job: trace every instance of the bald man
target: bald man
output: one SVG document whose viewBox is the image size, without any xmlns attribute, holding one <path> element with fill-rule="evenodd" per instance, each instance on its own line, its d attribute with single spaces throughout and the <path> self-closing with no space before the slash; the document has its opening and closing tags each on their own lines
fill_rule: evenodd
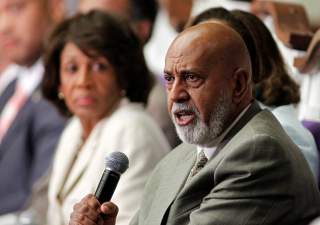
<svg viewBox="0 0 320 225">
<path fill-rule="evenodd" d="M 166 55 L 165 76 L 167 83 L 168 107 L 180 137 L 184 142 L 159 163 L 148 182 L 140 209 L 130 224 L 135 225 L 214 225 L 243 225 L 308 224 L 320 211 L 320 198 L 316 185 L 307 164 L 302 155 L 284 131 L 279 123 L 269 111 L 261 110 L 252 97 L 251 76 L 251 64 L 244 33 L 248 33 L 238 24 L 228 25 L 214 21 L 202 23 L 187 29 L 178 36 L 171 45 Z M 93 196 L 88 195 L 79 203 L 75 205 L 71 218 L 70 225 L 115 224 L 118 208 L 111 202 L 100 205 Z M 100 214 L 106 214 L 103 218 Z"/>
</svg>

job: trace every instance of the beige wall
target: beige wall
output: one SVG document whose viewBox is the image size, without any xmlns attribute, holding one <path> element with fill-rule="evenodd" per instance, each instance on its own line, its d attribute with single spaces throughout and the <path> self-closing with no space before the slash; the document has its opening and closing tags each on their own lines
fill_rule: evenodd
<svg viewBox="0 0 320 225">
<path fill-rule="evenodd" d="M 284 2 L 289 2 L 298 3 L 302 5 L 303 5 L 307 12 L 310 24 L 313 28 L 318 29 L 320 28 L 320 0 L 277 0 L 275 1 Z"/>
</svg>

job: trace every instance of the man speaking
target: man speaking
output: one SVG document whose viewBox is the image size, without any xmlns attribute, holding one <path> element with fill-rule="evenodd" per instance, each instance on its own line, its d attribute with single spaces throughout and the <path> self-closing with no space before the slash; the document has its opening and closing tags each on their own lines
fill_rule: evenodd
<svg viewBox="0 0 320 225">
<path fill-rule="evenodd" d="M 253 98 L 251 85 L 252 69 L 246 37 L 251 34 L 240 23 L 228 24 L 212 20 L 189 28 L 176 37 L 166 54 L 165 77 L 167 83 L 168 107 L 180 138 L 185 142 L 168 154 L 158 165 L 148 181 L 139 211 L 131 222 L 132 225 L 159 225 L 163 224 L 178 225 L 258 225 L 293 224 L 298 225 L 307 224 L 320 213 L 320 197 L 308 165 L 298 149 L 286 134 L 278 122 L 269 111 L 261 110 Z M 108 202 L 101 205 L 92 195 L 88 195 L 79 203 L 75 205 L 69 225 L 81 224 L 86 225 L 97 224 L 110 225 L 116 223 L 117 203 Z"/>
</svg>

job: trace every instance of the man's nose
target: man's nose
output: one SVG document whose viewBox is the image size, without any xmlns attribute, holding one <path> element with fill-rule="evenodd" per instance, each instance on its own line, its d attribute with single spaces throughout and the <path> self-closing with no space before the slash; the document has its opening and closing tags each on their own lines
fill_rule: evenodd
<svg viewBox="0 0 320 225">
<path fill-rule="evenodd" d="M 171 89 L 169 91 L 169 98 L 174 102 L 181 102 L 179 103 L 189 100 L 189 95 L 188 91 L 185 86 L 183 82 L 180 80 L 176 80 L 173 85 Z"/>
</svg>

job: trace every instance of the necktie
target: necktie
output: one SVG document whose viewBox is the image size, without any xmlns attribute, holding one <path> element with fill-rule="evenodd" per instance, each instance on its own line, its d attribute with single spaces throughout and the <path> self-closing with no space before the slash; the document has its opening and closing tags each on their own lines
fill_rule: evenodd
<svg viewBox="0 0 320 225">
<path fill-rule="evenodd" d="M 203 150 L 201 150 L 197 156 L 197 159 L 195 165 L 193 167 L 190 172 L 189 178 L 193 177 L 195 175 L 204 167 L 208 160 L 206 156 L 205 155 Z"/>
</svg>

